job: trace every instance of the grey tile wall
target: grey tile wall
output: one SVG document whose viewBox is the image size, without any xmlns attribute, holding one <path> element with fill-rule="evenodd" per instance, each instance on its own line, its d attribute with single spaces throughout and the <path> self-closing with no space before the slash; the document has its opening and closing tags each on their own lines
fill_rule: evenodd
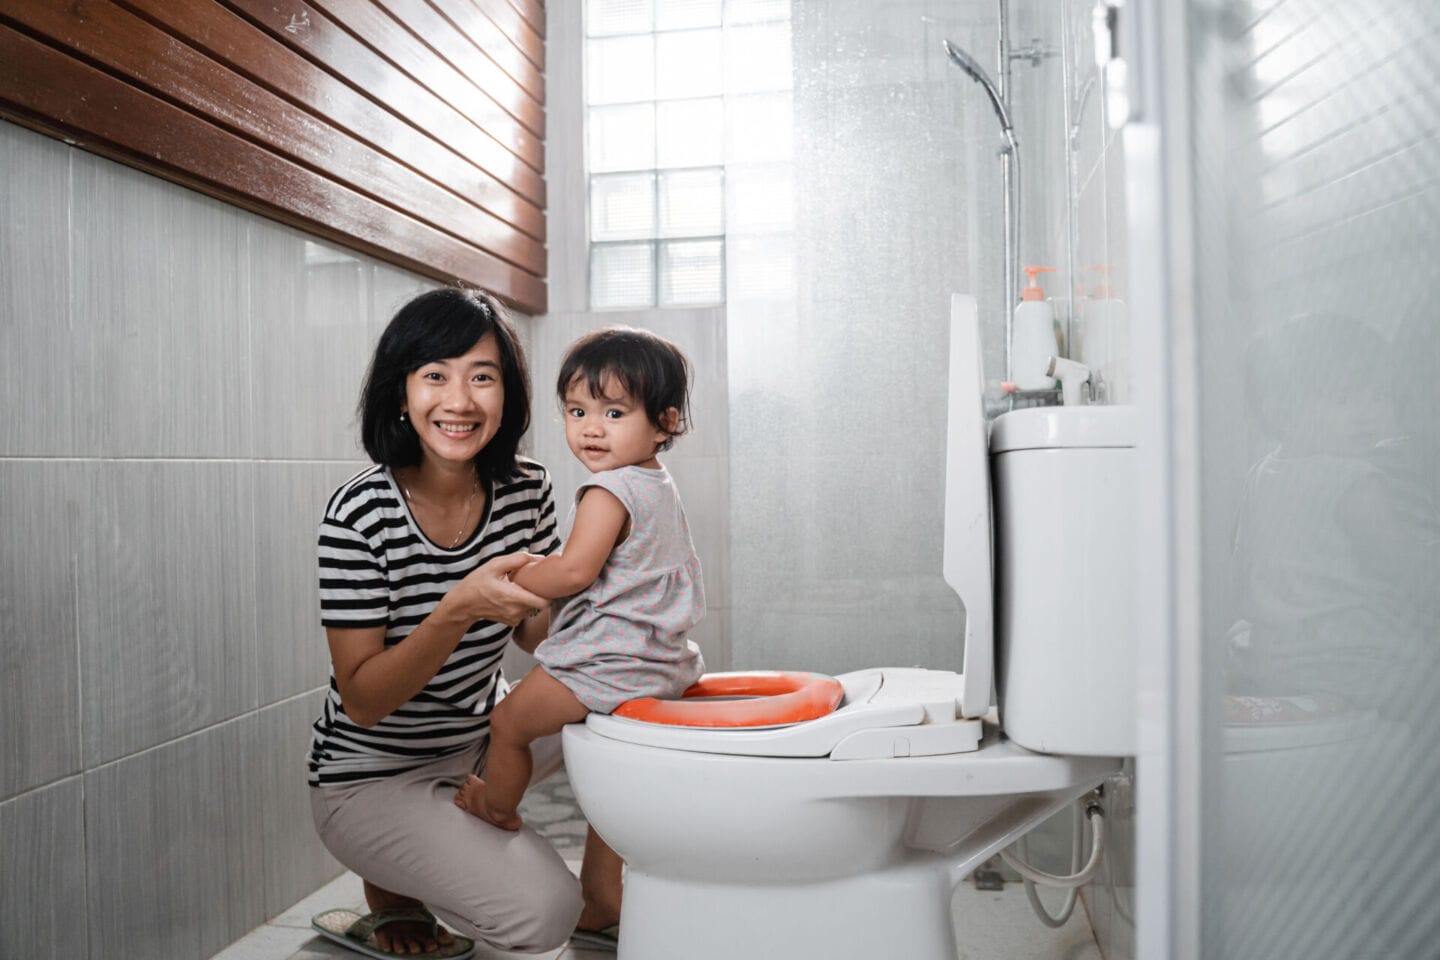
<svg viewBox="0 0 1440 960">
<path fill-rule="evenodd" d="M 395 306 L 430 283 L 7 123 L 0 125 L 0 396 L 10 413 L 0 431 L 0 662 L 0 957 L 207 957 L 340 872 L 313 834 L 304 779 L 309 732 L 327 681 L 328 654 L 315 609 L 315 527 L 331 489 L 362 466 L 353 410 L 371 347 Z"/>
<path fill-rule="evenodd" d="M 92 958 L 122 953 L 164 960 L 191 960 L 208 957 L 264 921 L 262 832 L 260 787 L 266 762 L 256 738 L 259 721 L 253 716 L 213 727 L 85 773 L 86 873 Z"/>
<path fill-rule="evenodd" d="M 47 362 L 7 363 L 0 384 L 0 402 L 7 414 L 0 422 L 0 450 L 16 455 L 73 453 L 79 450 L 77 415 L 79 394 L 86 388 L 80 343 L 68 316 L 70 258 L 68 205 L 55 199 L 68 197 L 73 150 L 56 141 L 38 136 L 0 136 L 0 166 L 6 173 L 0 184 L 0 305 L 6 321 L 0 325 L 0 358 L 45 357 Z"/>
<path fill-rule="evenodd" d="M 69 323 L 78 338 L 75 359 L 86 375 L 72 384 L 77 411 L 76 431 L 68 447 L 84 456 L 189 456 L 232 457 L 250 448 L 253 423 L 249 415 L 252 365 L 249 344 L 246 213 L 126 167 L 75 151 L 72 192 L 68 196 L 72 245 Z"/>
<path fill-rule="evenodd" d="M 263 853 L 263 916 L 274 917 L 316 889 L 316 877 L 333 877 L 342 869 L 317 840 L 312 821 L 308 789 L 305 784 L 311 728 L 321 709 L 326 692 L 319 689 L 267 707 L 254 716 L 256 742 L 266 746 L 255 769 L 259 810 L 259 848 Z"/>
<path fill-rule="evenodd" d="M 324 632 L 319 621 L 315 539 L 320 517 L 333 490 L 362 467 L 356 462 L 314 462 L 266 461 L 249 465 L 255 499 L 254 560 L 256 655 L 258 704 L 270 704 L 328 683 L 330 660 Z"/>
<path fill-rule="evenodd" d="M 76 603 L 76 564 L 87 550 L 76 508 L 85 501 L 81 472 L 74 461 L 0 460 L 0 526 L 10 547 L 0 552 L 0 660 L 4 685 L 0 703 L 0 799 L 78 772 L 81 768 L 81 701 Z"/>
<path fill-rule="evenodd" d="M 247 225 L 250 248 L 248 287 L 251 300 L 250 349 L 254 371 L 250 417 L 253 424 L 252 456 L 269 459 L 362 459 L 357 429 L 344 429 L 354 423 L 361 380 L 379 330 L 369 317 L 373 268 L 361 258 L 273 223 L 253 218 Z"/>
<path fill-rule="evenodd" d="M 254 474 L 249 464 L 230 461 L 94 461 L 84 464 L 84 497 L 76 524 L 89 531 L 88 546 L 76 565 L 87 768 L 163 742 L 255 709 L 257 702 Z"/>
<path fill-rule="evenodd" d="M 78 775 L 0 803 L 0 936 L 0 956 L 22 958 L 86 958 L 88 937 L 82 779 Z"/>
</svg>

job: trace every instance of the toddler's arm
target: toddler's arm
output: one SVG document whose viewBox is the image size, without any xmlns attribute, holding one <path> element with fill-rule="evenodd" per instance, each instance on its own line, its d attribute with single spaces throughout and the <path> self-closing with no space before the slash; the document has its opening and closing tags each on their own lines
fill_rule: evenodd
<svg viewBox="0 0 1440 960">
<path fill-rule="evenodd" d="M 602 487 L 592 486 L 584 489 L 577 507 L 575 519 L 570 535 L 561 551 L 529 565 L 513 574 L 512 579 L 516 584 L 540 596 L 552 599 L 573 595 L 594 582 L 610 553 L 620 540 L 629 517 L 627 509 L 615 495 Z"/>
</svg>

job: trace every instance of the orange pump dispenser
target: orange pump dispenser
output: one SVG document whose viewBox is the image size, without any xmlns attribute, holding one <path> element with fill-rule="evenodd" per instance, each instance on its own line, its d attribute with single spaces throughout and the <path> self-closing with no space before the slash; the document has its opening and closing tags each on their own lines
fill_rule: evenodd
<svg viewBox="0 0 1440 960">
<path fill-rule="evenodd" d="M 1022 289 L 1022 299 L 1027 301 L 1044 300 L 1045 298 L 1043 289 L 1038 284 L 1038 274 L 1042 272 L 1055 272 L 1056 267 L 1040 266 L 1027 266 L 1022 269 L 1029 277 L 1029 284 Z"/>
</svg>

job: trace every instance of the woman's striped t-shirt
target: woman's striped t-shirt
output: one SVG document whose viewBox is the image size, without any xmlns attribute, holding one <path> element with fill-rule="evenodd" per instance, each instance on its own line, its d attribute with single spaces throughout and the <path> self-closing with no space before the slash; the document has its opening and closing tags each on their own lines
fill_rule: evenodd
<svg viewBox="0 0 1440 960">
<path fill-rule="evenodd" d="M 426 617 L 444 595 L 466 575 L 490 559 L 521 550 L 546 556 L 558 547 L 555 510 L 549 477 L 540 464 L 520 458 L 521 476 L 491 483 L 483 519 L 467 542 L 448 550 L 430 541 L 415 522 L 389 469 L 371 466 L 339 487 L 331 498 L 319 528 L 318 561 L 322 624 L 326 627 L 386 627 L 386 647 L 399 643 Z M 513 628 L 494 621 L 479 620 L 466 631 L 454 652 L 423 690 L 372 727 L 364 728 L 347 718 L 333 672 L 322 716 L 315 724 L 309 767 L 310 785 L 343 783 L 388 776 L 467 749 L 488 732 L 488 716 L 497 701 L 500 659 Z"/>
</svg>

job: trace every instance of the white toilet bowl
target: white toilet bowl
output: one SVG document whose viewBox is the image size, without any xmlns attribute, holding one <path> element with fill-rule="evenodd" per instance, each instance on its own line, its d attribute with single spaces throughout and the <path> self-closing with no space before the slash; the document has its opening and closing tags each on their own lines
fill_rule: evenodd
<svg viewBox="0 0 1440 960">
<path fill-rule="evenodd" d="M 820 720 L 790 728 L 803 746 L 788 745 L 778 731 L 669 729 L 602 715 L 565 729 L 563 737 L 569 778 L 591 824 L 627 861 L 620 955 L 627 960 L 683 956 L 690 960 L 729 958 L 870 958 L 892 956 L 953 959 L 957 951 L 949 913 L 954 888 L 978 864 L 1120 768 L 1116 759 L 1041 755 L 1016 746 L 991 727 L 968 753 L 835 759 L 854 751 L 895 753 L 935 724 L 870 726 L 894 704 L 877 706 L 866 697 L 886 670 L 843 675 L 848 701 L 826 720 L 831 736 L 815 735 Z M 790 749 L 819 756 L 765 756 Z M 891 676 L 931 673 L 901 670 Z"/>
<path fill-rule="evenodd" d="M 997 420 L 993 439 L 983 416 L 978 317 L 973 298 L 953 297 L 943 574 L 966 606 L 957 671 L 886 668 L 843 674 L 844 699 L 833 713 L 775 728 L 723 729 L 595 715 L 563 731 L 566 766 L 578 800 L 591 823 L 627 863 L 620 937 L 620 960 L 812 960 L 953 960 L 958 951 L 949 911 L 954 888 L 977 864 L 1122 768 L 1120 757 L 1134 754 L 1133 620 L 1128 583 L 1133 573 L 1133 426 L 1128 409 L 1082 407 L 1016 411 Z M 986 724 L 998 686 L 1000 716 L 1015 739 Z M 991 523 L 991 454 L 1001 519 Z M 992 530 L 1001 534 L 999 571 L 992 568 Z"/>
</svg>

